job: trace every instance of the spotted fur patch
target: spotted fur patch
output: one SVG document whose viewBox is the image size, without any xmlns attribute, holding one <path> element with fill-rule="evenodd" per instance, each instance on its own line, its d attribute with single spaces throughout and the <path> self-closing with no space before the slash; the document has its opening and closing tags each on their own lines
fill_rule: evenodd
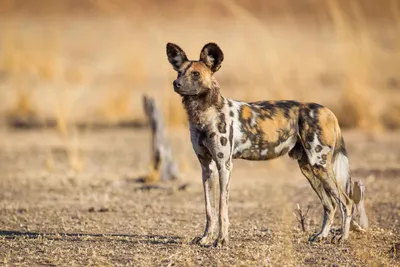
<svg viewBox="0 0 400 267">
<path fill-rule="evenodd" d="M 219 133 L 222 133 L 223 134 L 227 132 L 226 129 L 226 125 L 227 127 L 226 123 L 225 114 L 223 113 L 221 113 L 219 117 L 218 128 Z"/>
<path fill-rule="evenodd" d="M 241 143 L 237 149 L 235 149 L 234 158 L 241 158 L 253 160 L 263 160 L 275 158 L 287 153 L 295 144 L 297 140 L 297 116 L 299 108 L 299 103 L 293 101 L 289 103 L 279 102 L 259 102 L 242 105 L 239 112 L 239 116 L 241 135 Z M 285 114 L 291 114 L 287 117 Z"/>
<path fill-rule="evenodd" d="M 222 146 L 226 146 L 227 145 L 227 141 L 228 141 L 226 137 L 221 137 L 220 140 L 220 142 Z"/>
</svg>

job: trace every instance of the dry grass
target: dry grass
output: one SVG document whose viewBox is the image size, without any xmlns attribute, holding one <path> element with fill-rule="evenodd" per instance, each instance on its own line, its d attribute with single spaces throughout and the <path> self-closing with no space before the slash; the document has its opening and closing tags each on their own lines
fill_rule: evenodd
<svg viewBox="0 0 400 267">
<path fill-rule="evenodd" d="M 94 15 L 83 18 L 79 13 L 65 13 L 59 17 L 51 15 L 58 10 L 80 7 L 74 0 L 69 6 L 42 3 L 47 6 L 47 15 L 41 18 L 29 13 L 29 4 L 16 9 L 12 1 L 2 9 L 10 12 L 0 20 L 1 37 L 0 68 L 2 75 L 0 114 L 7 116 L 12 110 L 13 118 L 26 116 L 27 110 L 40 120 L 56 120 L 60 128 L 66 119 L 82 123 L 94 123 L 117 124 L 122 121 L 143 121 L 143 113 L 141 109 L 141 96 L 145 92 L 162 100 L 168 124 L 173 127 L 186 124 L 186 117 L 177 97 L 170 87 L 174 74 L 165 57 L 165 42 L 172 41 L 178 43 L 186 50 L 191 58 L 196 58 L 204 42 L 218 41 L 227 56 L 222 69 L 218 75 L 224 95 L 245 100 L 276 99 L 287 98 L 320 102 L 332 108 L 338 115 L 344 127 L 359 127 L 371 131 L 399 127 L 400 78 L 397 70 L 400 66 L 399 9 L 396 1 L 383 1 L 373 14 L 374 5 L 370 2 L 354 1 L 349 4 L 335 0 L 319 3 L 304 3 L 303 14 L 294 11 L 302 5 L 290 7 L 276 1 L 257 9 L 266 13 L 261 17 L 255 6 L 236 1 L 225 0 L 215 7 L 213 13 L 221 13 L 222 19 L 205 21 L 201 14 L 207 11 L 208 6 L 200 3 L 190 8 L 180 2 L 182 18 L 172 19 L 169 8 L 160 16 L 152 16 L 145 13 L 157 14 L 156 6 L 149 2 L 141 15 L 137 15 L 134 19 L 123 15 L 123 4 L 128 9 L 132 7 L 123 1 L 114 5 L 109 1 L 89 2 L 80 9 Z M 71 103 L 61 105 L 74 110 L 72 117 L 65 117 L 71 112 L 62 110 L 55 103 L 58 98 Z M 95 9 L 105 12 L 109 7 L 111 16 L 95 15 Z M 379 19 L 383 15 L 387 17 L 383 24 Z M 65 91 L 71 96 L 66 98 Z"/>
<path fill-rule="evenodd" d="M 341 9 L 340 5 L 334 0 L 329 0 L 329 4 L 338 38 L 346 41 L 350 44 L 344 50 L 343 64 L 347 69 L 346 73 L 348 77 L 342 90 L 342 95 L 340 103 L 343 105 L 345 114 L 341 115 L 347 124 L 367 130 L 382 130 L 383 126 L 381 119 L 382 115 L 381 112 L 382 100 L 376 91 L 369 88 L 371 73 L 371 66 L 372 62 L 371 58 L 375 54 L 370 50 L 376 47 L 371 47 L 371 36 L 369 36 L 368 28 L 362 25 L 366 25 L 365 19 L 359 6 L 354 2 L 350 3 L 351 13 L 346 15 Z M 348 23 L 351 17 L 354 25 Z"/>
<path fill-rule="evenodd" d="M 348 242 L 340 245 L 324 242 L 310 245 L 306 241 L 308 236 L 319 228 L 322 217 L 322 208 L 316 195 L 298 169 L 297 164 L 287 157 L 277 160 L 282 165 L 272 169 L 264 162 L 234 161 L 230 198 L 230 247 L 221 249 L 205 248 L 190 244 L 192 238 L 202 233 L 205 221 L 203 196 L 199 166 L 189 142 L 186 130 L 171 130 L 172 146 L 177 158 L 184 158 L 188 168 L 178 183 L 189 183 L 188 189 L 182 191 L 162 188 L 148 191 L 137 190 L 141 185 L 134 182 L 135 178 L 148 171 L 150 135 L 147 130 L 108 129 L 80 137 L 87 160 L 85 169 L 79 173 L 69 172 L 67 156 L 62 149 L 63 145 L 56 131 L 8 131 L 0 134 L 9 141 L 0 148 L 0 165 L 2 176 L 0 186 L 0 265 L 13 266 L 67 265 L 72 266 L 90 265 L 101 266 L 274 266 L 396 266 L 400 264 L 396 245 L 399 241 L 400 217 L 400 189 L 397 182 L 400 177 L 398 132 L 383 133 L 372 141 L 360 132 L 344 132 L 349 152 L 354 179 L 362 179 L 367 187 L 366 206 L 371 227 L 367 234 L 352 233 Z M 292 213 L 297 210 L 296 203 L 304 207 L 310 206 L 304 232 Z M 49 146 L 53 154 L 53 167 L 51 172 L 43 172 L 43 163 L 46 159 Z M 38 143 L 37 139 L 45 139 L 46 143 Z"/>
</svg>

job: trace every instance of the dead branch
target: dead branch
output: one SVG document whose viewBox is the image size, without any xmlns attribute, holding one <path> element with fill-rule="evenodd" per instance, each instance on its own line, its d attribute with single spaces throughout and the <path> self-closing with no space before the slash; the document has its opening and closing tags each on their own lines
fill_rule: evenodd
<svg viewBox="0 0 400 267">
<path fill-rule="evenodd" d="M 306 232 L 306 220 L 310 207 L 311 206 L 308 206 L 306 211 L 303 210 L 297 202 L 297 215 L 294 211 L 293 213 L 298 222 L 300 223 L 302 231 L 305 232 Z"/>
<path fill-rule="evenodd" d="M 143 104 L 145 113 L 147 116 L 150 123 L 152 134 L 152 168 L 153 168 L 151 177 L 153 182 L 160 180 L 162 181 L 173 180 L 177 179 L 179 177 L 179 173 L 177 165 L 174 160 L 172 156 L 172 151 L 166 136 L 166 133 L 163 119 L 162 114 L 156 103 L 154 99 L 144 95 L 143 98 Z"/>
</svg>

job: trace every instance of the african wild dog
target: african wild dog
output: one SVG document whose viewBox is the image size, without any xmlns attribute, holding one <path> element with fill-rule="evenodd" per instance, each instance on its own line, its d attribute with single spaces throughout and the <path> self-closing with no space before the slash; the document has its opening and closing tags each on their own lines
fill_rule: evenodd
<svg viewBox="0 0 400 267">
<path fill-rule="evenodd" d="M 212 193 L 216 180 L 214 176 L 218 171 L 220 188 L 219 211 L 219 234 L 213 246 L 228 244 L 228 207 L 229 185 L 232 168 L 232 159 L 265 160 L 276 158 L 288 153 L 290 157 L 297 160 L 301 170 L 322 202 L 324 210 L 324 216 L 321 230 L 309 238 L 311 242 L 328 236 L 338 204 L 340 208 L 342 217 L 342 232 L 338 240 L 347 239 L 351 224 L 359 229 L 367 228 L 367 223 L 352 216 L 354 205 L 352 197 L 352 185 L 345 146 L 337 118 L 328 108 L 314 103 L 303 103 L 295 101 L 264 101 L 248 103 L 224 98 L 220 93 L 220 88 L 213 74 L 220 69 L 224 56 L 220 48 L 214 43 L 206 44 L 202 50 L 198 61 L 189 60 L 183 50 L 175 44 L 168 43 L 166 49 L 169 62 L 178 73 L 177 79 L 173 83 L 174 90 L 182 96 L 182 102 L 188 114 L 190 125 L 191 141 L 195 152 L 201 165 L 205 200 L 206 218 L 206 226 L 203 236 L 193 239 L 198 243 L 204 245 L 212 241 L 217 225 L 217 216 Z"/>
</svg>

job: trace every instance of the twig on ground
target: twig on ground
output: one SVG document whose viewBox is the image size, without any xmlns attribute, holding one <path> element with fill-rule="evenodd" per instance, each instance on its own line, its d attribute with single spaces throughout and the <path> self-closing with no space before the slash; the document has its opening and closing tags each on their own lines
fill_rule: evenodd
<svg viewBox="0 0 400 267">
<path fill-rule="evenodd" d="M 304 211 L 300 206 L 298 202 L 297 205 L 297 215 L 294 211 L 293 213 L 298 222 L 300 223 L 302 231 L 305 232 L 306 232 L 306 220 L 310 207 L 309 205 L 304 213 Z"/>
</svg>

